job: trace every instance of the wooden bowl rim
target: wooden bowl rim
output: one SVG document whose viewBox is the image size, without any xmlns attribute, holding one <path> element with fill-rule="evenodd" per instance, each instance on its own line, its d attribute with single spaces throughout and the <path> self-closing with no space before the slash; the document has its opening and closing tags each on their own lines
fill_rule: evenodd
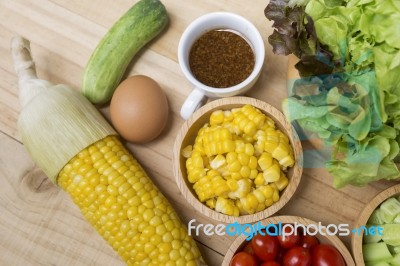
<svg viewBox="0 0 400 266">
<path fill-rule="evenodd" d="M 356 266 L 350 252 L 340 239 L 335 235 L 329 235 L 323 236 L 318 234 L 317 237 L 320 241 L 324 243 L 328 243 L 334 246 L 341 254 L 344 260 L 345 260 L 346 266 Z M 312 224 L 318 225 L 318 223 L 310 219 L 298 216 L 283 215 L 281 216 L 275 216 L 269 217 L 261 221 L 261 224 L 265 226 L 269 224 L 276 224 L 280 222 L 283 223 L 293 223 L 297 222 L 306 226 Z M 222 266 L 228 266 L 232 258 L 237 251 L 241 246 L 246 239 L 246 235 L 241 235 L 236 238 L 232 243 L 224 257 L 222 264 Z"/>
<path fill-rule="evenodd" d="M 250 223 L 264 219 L 272 215 L 283 207 L 288 202 L 295 192 L 300 182 L 303 168 L 303 153 L 300 140 L 293 126 L 288 122 L 283 114 L 277 109 L 271 105 L 258 99 L 241 96 L 230 97 L 218 99 L 208 103 L 196 111 L 182 126 L 176 138 L 173 150 L 173 169 L 175 180 L 180 191 L 186 200 L 198 211 L 204 215 L 220 222 L 227 223 L 231 223 L 235 222 L 242 223 Z M 276 122 L 280 124 L 284 129 L 289 138 L 292 145 L 295 157 L 295 164 L 292 168 L 293 173 L 290 180 L 289 184 L 286 188 L 279 201 L 263 211 L 253 214 L 236 217 L 223 214 L 213 210 L 202 203 L 192 193 L 187 186 L 181 168 L 181 152 L 182 144 L 188 131 L 194 124 L 200 118 L 213 110 L 221 108 L 227 105 L 245 105 L 251 104 L 265 113 Z"/>
<path fill-rule="evenodd" d="M 396 184 L 378 193 L 364 208 L 356 221 L 355 228 L 366 225 L 369 218 L 372 213 L 383 201 L 400 193 L 400 184 Z M 363 233 L 361 234 L 353 234 L 351 238 L 351 245 L 353 256 L 357 265 L 365 265 L 363 257 L 362 248 Z"/>
</svg>

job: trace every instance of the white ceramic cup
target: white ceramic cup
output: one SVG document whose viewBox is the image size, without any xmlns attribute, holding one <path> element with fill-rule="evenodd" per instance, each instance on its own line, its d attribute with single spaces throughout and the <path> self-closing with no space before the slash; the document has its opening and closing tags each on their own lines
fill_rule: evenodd
<svg viewBox="0 0 400 266">
<path fill-rule="evenodd" d="M 202 16 L 193 21 L 186 29 L 183 33 L 180 40 L 178 48 L 178 60 L 183 73 L 194 88 L 182 106 L 180 113 L 183 119 L 187 119 L 205 102 L 207 98 L 220 98 L 244 94 L 252 87 L 259 77 L 264 62 L 265 52 L 264 42 L 257 28 L 248 20 L 236 14 L 227 12 L 213 12 Z M 192 73 L 189 64 L 189 55 L 191 48 L 194 43 L 200 36 L 209 31 L 217 29 L 229 29 L 242 35 L 250 44 L 253 50 L 255 57 L 255 63 L 253 71 L 245 80 L 238 84 L 227 88 L 214 88 L 206 85 L 197 80 Z"/>
</svg>

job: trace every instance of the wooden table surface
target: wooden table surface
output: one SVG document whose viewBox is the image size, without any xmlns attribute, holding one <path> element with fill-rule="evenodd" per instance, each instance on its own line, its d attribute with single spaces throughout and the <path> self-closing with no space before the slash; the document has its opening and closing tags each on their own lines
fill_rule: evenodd
<svg viewBox="0 0 400 266">
<path fill-rule="evenodd" d="M 67 84 L 79 90 L 84 67 L 92 51 L 107 30 L 136 0 L 83 0 L 0 0 L 0 265 L 123 265 L 122 261 L 86 221 L 66 193 L 51 183 L 47 178 L 34 164 L 25 150 L 17 129 L 17 119 L 20 111 L 16 76 L 14 72 L 9 49 L 11 37 L 18 34 L 28 38 L 31 42 L 33 56 L 37 64 L 39 77 L 58 83 Z M 228 11 L 242 15 L 254 23 L 263 36 L 266 49 L 266 59 L 260 79 L 248 95 L 265 101 L 280 109 L 280 103 L 286 95 L 286 79 L 287 57 L 273 55 L 266 38 L 272 33 L 271 22 L 266 19 L 263 12 L 268 1 L 243 1 L 223 0 L 219 1 L 205 0 L 162 0 L 169 13 L 170 23 L 166 31 L 136 56 L 126 75 L 139 74 L 148 75 L 158 81 L 167 94 L 170 107 L 170 117 L 168 125 L 160 137 L 145 145 L 128 145 L 150 176 L 174 206 L 185 223 L 194 218 L 200 223 L 217 223 L 201 215 L 185 202 L 175 183 L 171 163 L 173 142 L 183 122 L 179 115 L 180 107 L 191 90 L 190 84 L 184 77 L 177 62 L 177 50 L 179 39 L 186 26 L 197 17 L 212 11 Z M 324 168 L 306 168 L 300 185 L 294 197 L 279 213 L 302 216 L 324 224 L 354 223 L 365 204 L 379 192 L 394 182 L 377 182 L 362 188 L 348 186 L 338 191 L 332 187 L 332 178 Z M 211 265 L 220 265 L 229 245 L 234 239 L 230 237 L 208 237 L 204 234 L 196 237 L 205 259 Z M 345 244 L 350 248 L 350 237 L 342 237 Z M 107 117 L 107 107 L 103 111 Z"/>
</svg>

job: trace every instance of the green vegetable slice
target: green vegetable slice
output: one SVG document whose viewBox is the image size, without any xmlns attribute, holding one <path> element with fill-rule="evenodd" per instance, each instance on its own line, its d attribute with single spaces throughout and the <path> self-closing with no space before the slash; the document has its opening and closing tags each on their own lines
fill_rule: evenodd
<svg viewBox="0 0 400 266">
<path fill-rule="evenodd" d="M 376 263 L 384 261 L 389 262 L 392 258 L 392 256 L 388 249 L 386 244 L 382 242 L 378 242 L 380 243 L 374 243 L 364 244 L 362 248 L 364 257 L 364 261 L 369 262 L 374 262 Z"/>
</svg>

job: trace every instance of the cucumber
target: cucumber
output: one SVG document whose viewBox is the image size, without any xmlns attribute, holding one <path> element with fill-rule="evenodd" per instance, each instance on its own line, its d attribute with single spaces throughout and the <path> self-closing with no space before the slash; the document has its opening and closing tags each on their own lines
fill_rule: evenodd
<svg viewBox="0 0 400 266">
<path fill-rule="evenodd" d="M 382 220 L 381 212 L 380 208 L 378 208 L 374 210 L 371 215 L 367 223 L 370 224 L 376 225 L 380 225 L 384 223 L 383 218 Z"/>
<path fill-rule="evenodd" d="M 389 198 L 382 203 L 380 207 L 382 218 L 385 223 L 392 223 L 395 217 L 399 214 L 400 214 L 400 203 L 397 199 L 393 198 Z"/>
<path fill-rule="evenodd" d="M 363 249 L 363 253 L 364 259 L 366 262 L 377 262 L 375 263 L 382 262 L 389 262 L 392 258 L 392 256 L 388 249 L 387 245 L 383 242 L 378 242 L 380 243 L 374 243 L 364 244 L 362 248 Z"/>
<path fill-rule="evenodd" d="M 85 68 L 83 77 L 82 92 L 92 103 L 100 105 L 108 102 L 111 98 L 113 93 L 120 82 L 131 60 L 140 49 L 159 34 L 165 28 L 168 23 L 168 15 L 164 5 L 158 0 L 140 0 L 129 9 L 109 30 L 99 43 L 93 52 Z"/>
<path fill-rule="evenodd" d="M 400 252 L 400 246 L 396 246 L 392 247 L 392 254 L 399 254 Z"/>
<path fill-rule="evenodd" d="M 396 254 L 390 262 L 390 265 L 395 266 L 400 266 L 400 254 Z"/>
<path fill-rule="evenodd" d="M 396 216 L 393 221 L 393 223 L 400 224 L 400 214 L 396 215 Z"/>
<path fill-rule="evenodd" d="M 382 235 L 376 232 L 373 234 L 368 233 L 364 232 L 364 234 L 363 239 L 364 243 L 374 243 L 378 242 L 382 240 Z M 365 226 L 369 229 L 369 227 L 374 226 L 375 228 L 375 225 L 369 225 Z M 369 230 L 368 231 L 369 233 Z"/>
<path fill-rule="evenodd" d="M 396 246 L 400 246 L 400 224 L 384 224 L 383 226 L 382 224 L 383 230 L 383 241 L 388 245 Z"/>
</svg>

